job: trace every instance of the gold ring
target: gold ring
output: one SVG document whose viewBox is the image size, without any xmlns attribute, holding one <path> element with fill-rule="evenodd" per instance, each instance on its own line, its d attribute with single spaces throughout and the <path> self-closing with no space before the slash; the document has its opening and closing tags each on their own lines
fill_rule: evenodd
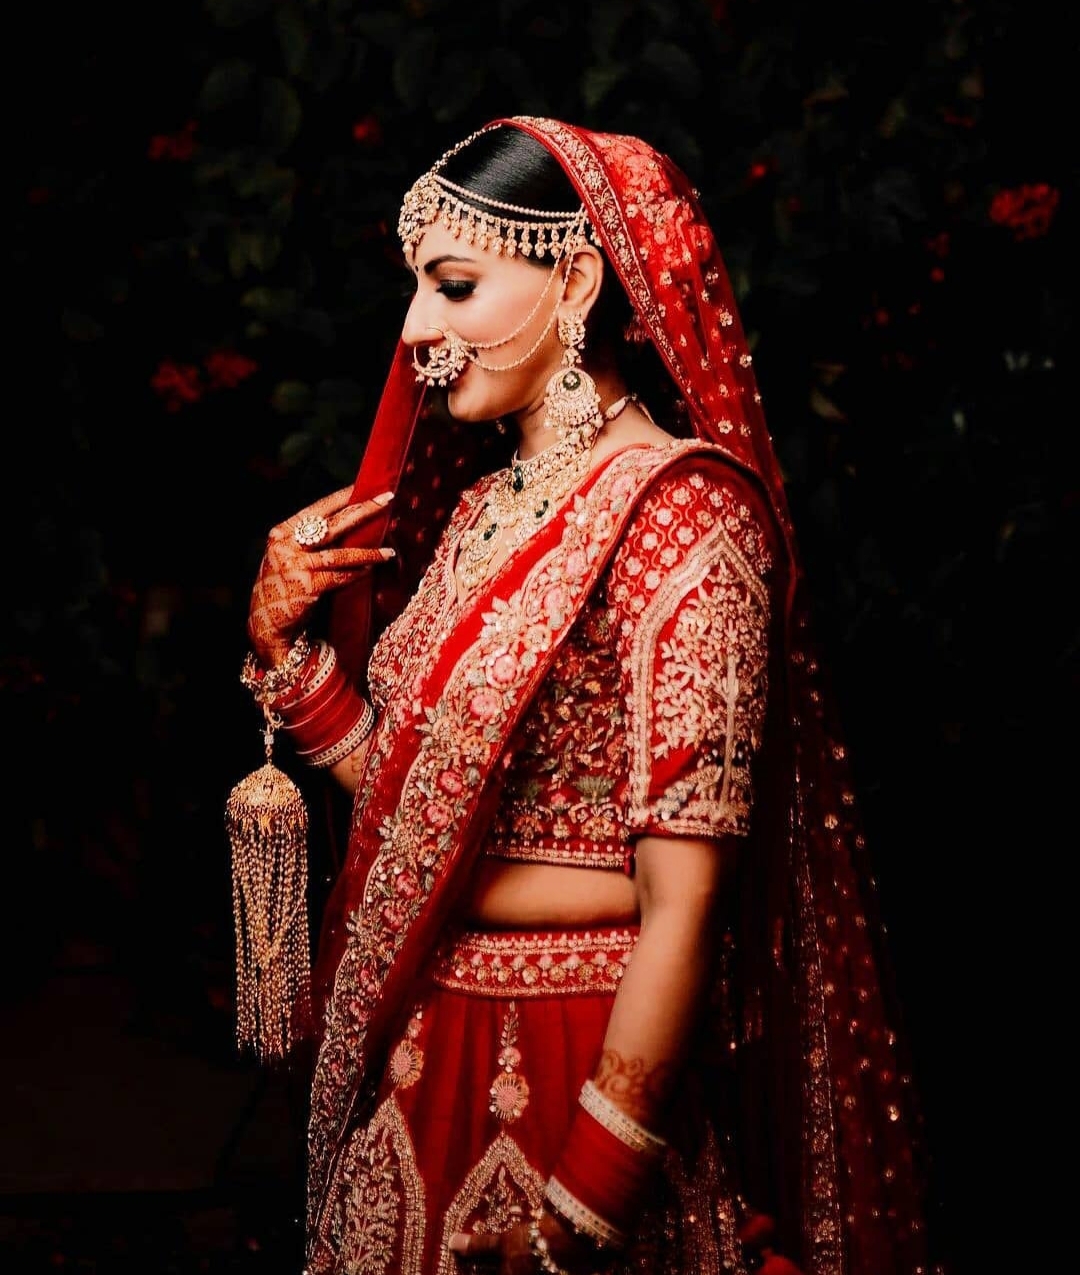
<svg viewBox="0 0 1080 1275">
<path fill-rule="evenodd" d="M 311 547 L 322 543 L 327 537 L 329 533 L 329 525 L 327 519 L 321 515 L 311 515 L 300 520 L 294 527 L 293 536 L 296 543 L 303 547 Z"/>
</svg>

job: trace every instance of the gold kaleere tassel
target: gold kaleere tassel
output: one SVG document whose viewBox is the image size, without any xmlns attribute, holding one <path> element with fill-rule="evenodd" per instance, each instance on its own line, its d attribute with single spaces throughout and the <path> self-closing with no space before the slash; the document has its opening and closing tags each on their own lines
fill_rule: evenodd
<svg viewBox="0 0 1080 1275">
<path fill-rule="evenodd" d="M 253 1049 L 261 1062 L 284 1058 L 310 1016 L 310 945 L 307 900 L 307 847 L 308 815 L 302 794 L 293 781 L 272 763 L 273 734 L 283 722 L 264 704 L 266 764 L 240 781 L 231 791 L 226 804 L 226 826 L 232 852 L 232 879 L 237 971 L 237 1042 L 240 1050 Z"/>
</svg>

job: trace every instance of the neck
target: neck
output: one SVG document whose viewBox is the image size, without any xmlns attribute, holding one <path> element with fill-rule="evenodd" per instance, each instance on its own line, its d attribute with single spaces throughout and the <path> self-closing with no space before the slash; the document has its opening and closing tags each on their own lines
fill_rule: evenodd
<svg viewBox="0 0 1080 1275">
<path fill-rule="evenodd" d="M 518 460 L 527 461 L 558 442 L 558 434 L 545 426 L 545 412 L 542 405 L 538 409 L 521 415 L 517 421 L 519 433 L 519 444 L 515 455 Z M 620 400 L 630 392 L 619 377 L 597 375 L 595 379 L 600 397 L 600 409 L 603 414 L 613 407 L 618 408 Z"/>
</svg>

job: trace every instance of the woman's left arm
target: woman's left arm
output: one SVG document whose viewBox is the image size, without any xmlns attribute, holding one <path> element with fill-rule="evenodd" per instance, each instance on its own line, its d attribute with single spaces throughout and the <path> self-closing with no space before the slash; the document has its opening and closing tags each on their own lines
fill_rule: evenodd
<svg viewBox="0 0 1080 1275">
<path fill-rule="evenodd" d="M 599 1092 L 646 1129 L 660 1131 L 711 978 L 729 882 L 734 868 L 739 838 L 705 839 L 644 836 L 637 841 L 635 874 L 641 917 L 640 933 L 632 959 L 616 995 L 593 1084 Z"/>
<path fill-rule="evenodd" d="M 667 1118 L 714 982 L 720 942 L 728 926 L 736 864 L 749 829 L 753 797 L 752 769 L 765 726 L 773 553 L 746 490 L 709 472 L 668 474 L 643 502 L 612 565 L 609 590 L 619 642 L 630 756 L 627 827 L 635 835 L 634 858 L 640 917 L 639 937 L 612 1007 L 597 1066 L 581 1090 L 578 1105 L 545 1192 L 548 1204 L 580 1233 L 607 1251 L 626 1245 L 653 1190 L 656 1168 L 666 1153 Z"/>
</svg>

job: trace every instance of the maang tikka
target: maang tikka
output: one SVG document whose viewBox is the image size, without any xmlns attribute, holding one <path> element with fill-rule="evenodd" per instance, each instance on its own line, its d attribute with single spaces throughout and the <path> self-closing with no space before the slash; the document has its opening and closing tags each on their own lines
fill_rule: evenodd
<svg viewBox="0 0 1080 1275">
<path fill-rule="evenodd" d="M 458 185 L 441 174 L 445 164 L 488 129 L 484 128 L 471 134 L 443 154 L 432 168 L 415 181 L 404 197 L 398 220 L 398 233 L 405 250 L 417 248 L 428 226 L 438 223 L 454 237 L 498 256 L 551 261 L 551 275 L 533 309 L 511 333 L 490 342 L 469 342 L 453 331 L 442 331 L 442 344 L 412 351 L 416 380 L 434 389 L 450 386 L 471 362 L 489 372 L 511 371 L 528 361 L 547 337 L 566 287 L 567 272 L 558 268 L 589 242 L 602 246 L 582 202 L 576 209 L 554 210 L 520 206 Z M 528 351 L 512 362 L 500 364 L 485 363 L 479 355 L 510 343 L 530 326 L 557 278 L 560 286 L 550 318 Z"/>
<path fill-rule="evenodd" d="M 585 339 L 585 324 L 580 314 L 575 312 L 558 318 L 557 327 L 559 340 L 564 347 L 563 367 L 549 379 L 545 392 L 545 427 L 554 429 L 561 440 L 576 433 L 584 447 L 588 448 L 603 425 L 603 417 L 599 409 L 600 399 L 594 380 L 581 366 L 581 352 Z"/>
</svg>

